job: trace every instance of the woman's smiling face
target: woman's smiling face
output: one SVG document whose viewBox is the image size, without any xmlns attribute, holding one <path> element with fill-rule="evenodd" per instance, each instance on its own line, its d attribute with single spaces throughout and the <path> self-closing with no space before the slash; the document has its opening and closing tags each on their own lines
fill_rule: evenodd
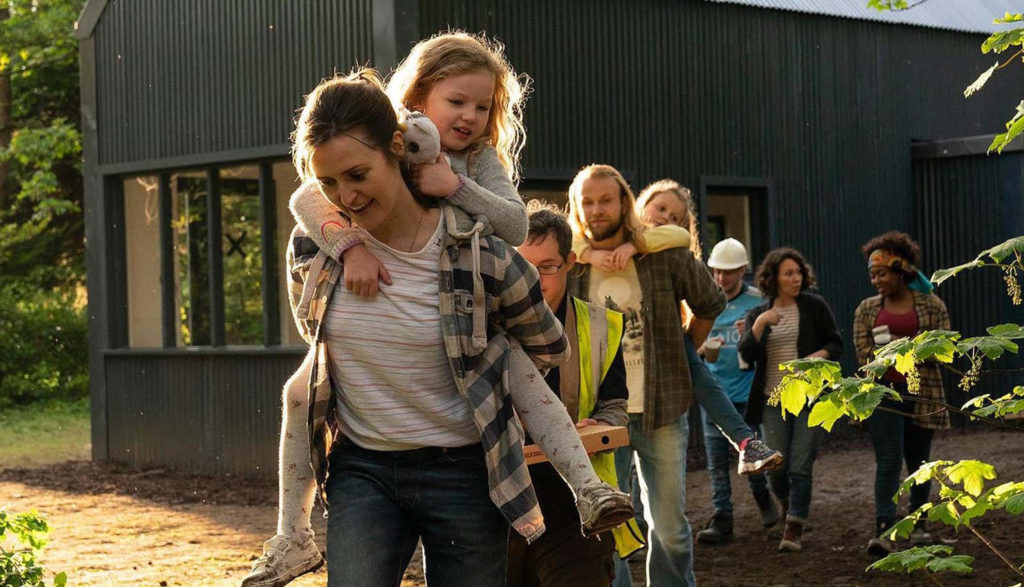
<svg viewBox="0 0 1024 587">
<path fill-rule="evenodd" d="M 332 138 L 326 143 L 314 149 L 310 162 L 310 166 L 325 196 L 361 227 L 372 233 L 386 224 L 393 214 L 396 202 L 401 194 L 404 185 L 397 159 L 370 145 L 364 133 L 359 128 Z M 395 133 L 400 146 L 402 135 Z"/>
</svg>

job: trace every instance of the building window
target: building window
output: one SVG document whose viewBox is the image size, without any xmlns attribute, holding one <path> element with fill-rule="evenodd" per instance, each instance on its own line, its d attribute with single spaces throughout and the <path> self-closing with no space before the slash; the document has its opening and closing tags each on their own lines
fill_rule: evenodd
<svg viewBox="0 0 1024 587">
<path fill-rule="evenodd" d="M 164 347 L 301 344 L 287 305 L 284 249 L 293 224 L 287 209 L 288 196 L 299 184 L 289 163 L 269 163 L 172 172 L 123 179 L 128 312 L 128 342 L 131 347 Z"/>
<path fill-rule="evenodd" d="M 744 244 L 750 257 L 749 271 L 753 271 L 769 249 L 771 238 L 768 212 L 772 183 L 768 180 L 741 178 L 713 178 L 701 177 L 698 207 L 702 222 L 701 243 L 706 256 L 715 244 L 727 238 L 733 238 Z"/>
</svg>

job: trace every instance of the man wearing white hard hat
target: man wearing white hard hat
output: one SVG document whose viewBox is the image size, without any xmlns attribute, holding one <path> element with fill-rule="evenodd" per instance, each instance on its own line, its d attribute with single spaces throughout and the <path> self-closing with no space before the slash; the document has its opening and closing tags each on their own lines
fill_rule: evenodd
<svg viewBox="0 0 1024 587">
<path fill-rule="evenodd" d="M 748 254 L 743 244 L 731 237 L 715 244 L 707 264 L 712 270 L 715 281 L 728 298 L 725 310 L 716 318 L 708 339 L 711 347 L 719 345 L 716 353 L 708 350 L 708 341 L 699 350 L 713 375 L 717 378 L 738 412 L 743 414 L 755 372 L 741 362 L 737 349 L 747 310 L 763 303 L 763 297 L 757 289 L 744 283 L 742 278 L 749 266 Z M 730 479 L 730 444 L 717 427 L 704 416 L 705 443 L 714 512 L 713 517 L 697 536 L 699 542 L 707 544 L 720 544 L 730 539 L 733 532 L 733 509 Z M 768 528 L 778 523 L 778 515 L 763 473 L 747 477 L 764 526 Z"/>
</svg>

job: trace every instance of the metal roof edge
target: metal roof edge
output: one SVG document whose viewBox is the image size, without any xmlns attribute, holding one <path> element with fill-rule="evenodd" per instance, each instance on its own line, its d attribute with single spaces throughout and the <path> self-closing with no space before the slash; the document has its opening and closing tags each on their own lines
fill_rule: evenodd
<svg viewBox="0 0 1024 587">
<path fill-rule="evenodd" d="M 984 155 L 988 154 L 988 148 L 994 140 L 995 135 L 989 134 L 936 140 L 932 141 L 911 141 L 911 155 L 913 160 L 920 160 L 966 156 Z M 1024 137 L 1018 137 L 1003 149 L 1003 153 L 1024 151 Z"/>
<path fill-rule="evenodd" d="M 77 39 L 82 40 L 91 37 L 107 5 L 109 0 L 88 0 L 75 23 L 75 30 L 74 34 Z"/>
</svg>

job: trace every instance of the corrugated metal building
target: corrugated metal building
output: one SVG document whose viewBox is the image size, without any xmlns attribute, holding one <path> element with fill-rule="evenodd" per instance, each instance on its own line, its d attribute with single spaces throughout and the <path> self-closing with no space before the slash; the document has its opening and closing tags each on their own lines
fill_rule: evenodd
<svg viewBox="0 0 1024 587">
<path fill-rule="evenodd" d="M 906 229 L 922 243 L 927 271 L 965 261 L 987 246 L 1024 232 L 1024 158 L 1018 151 L 986 158 L 984 134 L 1000 128 L 1024 92 L 1018 75 L 997 75 L 981 93 L 965 101 L 961 90 L 995 60 L 978 52 L 993 17 L 1013 8 L 1011 0 L 933 0 L 904 13 L 878 13 L 863 7 L 865 0 L 662 0 L 522 1 L 310 0 L 288 3 L 263 0 L 227 4 L 192 0 L 91 0 L 78 21 L 82 60 L 94 458 L 206 471 L 272 475 L 275 468 L 281 386 L 304 354 L 283 295 L 283 246 L 292 224 L 285 205 L 296 179 L 286 156 L 294 112 L 318 79 L 368 62 L 388 71 L 416 40 L 450 27 L 487 32 L 506 43 L 510 61 L 536 81 L 526 111 L 529 140 L 524 156 L 524 195 L 558 195 L 583 164 L 607 162 L 623 170 L 636 189 L 669 176 L 695 188 L 706 242 L 732 235 L 748 243 L 757 258 L 774 246 L 795 245 L 816 266 L 821 287 L 848 335 L 853 309 L 861 298 L 872 294 L 858 247 L 877 232 Z M 975 334 L 985 325 L 1021 317 L 1002 295 L 999 276 L 966 276 L 941 289 L 956 327 Z"/>
</svg>

